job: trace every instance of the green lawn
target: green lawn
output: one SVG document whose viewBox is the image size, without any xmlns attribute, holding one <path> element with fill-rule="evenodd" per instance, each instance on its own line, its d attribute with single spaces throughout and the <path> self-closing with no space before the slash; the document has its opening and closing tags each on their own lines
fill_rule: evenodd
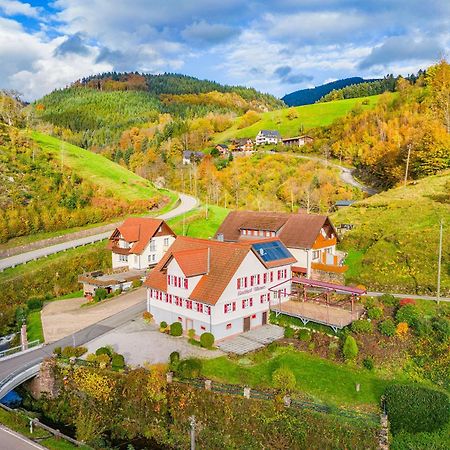
<svg viewBox="0 0 450 450">
<path fill-rule="evenodd" d="M 27 335 L 29 342 L 33 341 L 38 340 L 42 343 L 44 342 L 44 338 L 42 325 L 41 318 L 41 310 L 36 310 L 38 311 L 33 311 L 28 314 L 27 319 Z"/>
<path fill-rule="evenodd" d="M 185 235 L 188 236 L 200 238 L 208 238 L 213 237 L 219 227 L 227 215 L 229 211 L 228 209 L 213 205 L 208 207 L 208 218 L 206 218 L 206 207 L 204 206 L 198 208 L 186 214 L 184 220 L 184 227 Z M 183 235 L 183 217 L 181 216 L 168 220 L 168 224 L 177 235 Z"/>
<path fill-rule="evenodd" d="M 291 108 L 280 109 L 261 114 L 261 120 L 246 128 L 238 129 L 239 118 L 236 119 L 233 126 L 222 133 L 215 135 L 214 141 L 217 143 L 224 142 L 233 138 L 240 138 L 245 137 L 254 138 L 260 129 L 271 129 L 278 130 L 283 137 L 290 137 L 298 135 L 302 133 L 300 130 L 306 131 L 312 128 L 329 125 L 336 119 L 345 115 L 353 109 L 355 105 L 361 104 L 366 98 L 370 104 L 361 106 L 366 109 L 374 107 L 381 96 L 377 95 L 363 98 L 357 98 L 307 105 Z M 291 119 L 286 116 L 295 110 L 297 117 Z"/>
<path fill-rule="evenodd" d="M 284 366 L 292 370 L 296 377 L 298 391 L 311 397 L 316 401 L 336 406 L 349 407 L 361 407 L 372 410 L 379 405 L 380 397 L 390 381 L 382 378 L 372 372 L 334 363 L 318 357 L 286 347 L 276 349 L 273 354 L 268 354 L 268 350 L 257 353 L 252 357 L 246 357 L 234 360 L 225 356 L 203 361 L 203 375 L 208 378 L 226 383 L 248 385 L 256 388 L 271 388 L 272 373 L 278 368 Z M 358 382 L 361 387 L 360 392 L 356 392 L 355 386 Z"/>
<path fill-rule="evenodd" d="M 449 189 L 450 185 L 450 171 L 437 175 L 431 176 L 409 184 L 405 187 L 398 187 L 357 202 L 332 214 L 332 220 L 336 226 L 342 223 L 353 224 L 355 228 L 345 233 L 340 247 L 349 253 L 347 264 L 351 267 L 346 275 L 347 282 L 364 285 L 370 289 L 403 293 L 434 295 L 436 290 L 439 235 L 439 221 L 450 217 Z M 448 223 L 444 223 L 441 293 L 444 297 L 450 295 L 450 273 L 447 269 L 450 255 Z"/>
<path fill-rule="evenodd" d="M 37 132 L 33 132 L 31 136 L 35 142 L 39 144 L 43 150 L 50 153 L 58 159 L 62 161 L 63 165 L 71 168 L 79 175 L 97 185 L 102 186 L 118 197 L 130 200 L 150 199 L 160 194 L 151 182 L 135 174 L 127 169 L 100 155 L 60 140 L 54 137 Z M 175 198 L 174 194 L 165 191 L 164 194 Z"/>
</svg>

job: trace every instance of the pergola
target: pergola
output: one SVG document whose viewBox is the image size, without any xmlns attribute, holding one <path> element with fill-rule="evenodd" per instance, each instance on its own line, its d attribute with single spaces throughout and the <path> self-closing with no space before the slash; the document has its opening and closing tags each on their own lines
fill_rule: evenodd
<svg viewBox="0 0 450 450">
<path fill-rule="evenodd" d="M 290 280 L 295 285 L 301 285 L 304 291 L 296 298 L 282 303 L 279 295 L 279 303 L 271 306 L 276 314 L 284 314 L 300 318 L 305 325 L 310 321 L 330 326 L 335 332 L 359 318 L 363 310 L 360 308 L 355 312 L 355 300 L 359 300 L 360 296 L 366 293 L 365 289 L 337 284 L 300 277 L 295 277 Z M 350 300 L 345 302 L 330 302 L 330 293 L 350 295 Z M 320 292 L 312 301 L 307 301 L 312 298 L 308 295 L 308 291 Z M 351 310 L 349 311 L 342 306 L 351 301 Z M 270 289 L 274 291 L 279 291 L 281 284 Z M 287 294 L 292 298 L 292 293 Z"/>
</svg>

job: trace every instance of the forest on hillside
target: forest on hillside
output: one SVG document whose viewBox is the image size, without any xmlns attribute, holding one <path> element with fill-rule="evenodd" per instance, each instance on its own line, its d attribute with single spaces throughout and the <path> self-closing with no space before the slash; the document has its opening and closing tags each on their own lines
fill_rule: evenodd
<svg viewBox="0 0 450 450">
<path fill-rule="evenodd" d="M 392 187 L 405 179 L 416 179 L 437 173 L 450 167 L 450 66 L 445 60 L 427 69 L 426 73 L 421 75 L 413 85 L 408 79 L 399 78 L 396 83 L 395 93 L 384 93 L 374 109 L 363 111 L 357 109 L 347 116 L 337 120 L 332 125 L 316 131 L 315 149 L 320 152 L 329 152 L 332 156 L 355 166 L 358 170 L 359 175 L 368 181 L 385 189 Z"/>
</svg>

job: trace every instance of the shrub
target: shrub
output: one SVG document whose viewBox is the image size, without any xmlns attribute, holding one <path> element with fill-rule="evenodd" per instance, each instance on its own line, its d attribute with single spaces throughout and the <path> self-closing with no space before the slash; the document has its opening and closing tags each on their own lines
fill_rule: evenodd
<svg viewBox="0 0 450 450">
<path fill-rule="evenodd" d="M 100 301 L 104 300 L 107 296 L 108 294 L 105 288 L 97 288 L 95 292 L 94 298 L 96 301 Z"/>
<path fill-rule="evenodd" d="M 371 308 L 375 307 L 377 305 L 378 301 L 375 297 L 366 297 L 365 302 L 366 308 L 370 309 Z"/>
<path fill-rule="evenodd" d="M 160 328 L 164 329 L 167 328 L 168 325 L 167 322 L 163 321 L 160 323 Z"/>
<path fill-rule="evenodd" d="M 272 380 L 273 386 L 283 392 L 289 392 L 294 390 L 296 386 L 296 379 L 294 373 L 289 368 L 285 367 L 280 367 L 273 372 L 272 376 Z"/>
<path fill-rule="evenodd" d="M 369 357 L 364 358 L 363 362 L 363 366 L 368 370 L 373 370 L 374 366 L 374 362 L 372 357 L 371 356 L 367 356 Z"/>
<path fill-rule="evenodd" d="M 433 329 L 432 324 L 430 320 L 425 318 L 421 318 L 415 321 L 415 333 L 420 337 L 426 337 L 432 335 L 433 331 Z"/>
<path fill-rule="evenodd" d="M 62 350 L 61 346 L 58 346 L 54 348 L 53 353 L 57 355 L 58 357 L 61 356 Z"/>
<path fill-rule="evenodd" d="M 123 370 L 125 366 L 124 356 L 120 354 L 116 353 L 115 352 L 112 356 L 111 361 L 112 369 L 115 370 Z"/>
<path fill-rule="evenodd" d="M 175 351 L 171 353 L 169 357 L 169 367 L 171 371 L 176 372 L 180 361 L 180 356 L 179 352 Z"/>
<path fill-rule="evenodd" d="M 404 337 L 408 334 L 409 328 L 408 324 L 405 322 L 400 322 L 397 326 L 396 330 L 396 334 L 400 337 Z"/>
<path fill-rule="evenodd" d="M 196 378 L 200 376 L 202 368 L 202 361 L 197 358 L 189 358 L 179 362 L 178 367 L 177 374 L 182 378 Z"/>
<path fill-rule="evenodd" d="M 27 308 L 30 310 L 38 310 L 42 309 L 43 305 L 43 300 L 38 298 L 30 298 L 27 302 Z"/>
<path fill-rule="evenodd" d="M 295 331 L 292 327 L 288 326 L 284 328 L 284 337 L 287 338 L 293 338 L 294 336 Z"/>
<path fill-rule="evenodd" d="M 195 329 L 189 329 L 187 333 L 189 338 L 190 339 L 194 339 L 195 337 Z"/>
<path fill-rule="evenodd" d="M 373 324 L 366 320 L 364 320 L 360 319 L 362 320 L 357 320 L 352 323 L 351 326 L 351 330 L 354 332 L 358 334 L 369 334 L 373 332 Z"/>
<path fill-rule="evenodd" d="M 146 311 L 145 311 L 142 316 L 144 320 L 148 323 L 151 323 L 153 319 L 153 315 L 150 312 Z"/>
<path fill-rule="evenodd" d="M 68 346 L 64 348 L 63 348 L 61 352 L 61 356 L 65 358 L 79 357 L 83 355 L 83 354 L 87 352 L 87 348 L 83 347 L 78 347 Z"/>
<path fill-rule="evenodd" d="M 300 329 L 298 333 L 298 338 L 299 340 L 307 342 L 311 340 L 311 332 L 307 329 Z"/>
<path fill-rule="evenodd" d="M 367 315 L 368 313 L 368 318 L 372 320 L 378 320 L 382 318 L 383 312 L 382 308 L 378 307 L 373 307 L 369 309 L 368 308 Z"/>
<path fill-rule="evenodd" d="M 440 429 L 446 425 L 450 418 L 450 402 L 447 394 L 442 392 L 423 387 L 410 385 L 391 385 L 386 388 L 385 393 L 386 406 L 392 433 L 395 434 L 403 430 L 410 433 L 425 432 L 431 432 Z"/>
<path fill-rule="evenodd" d="M 416 301 L 410 298 L 404 298 L 399 301 L 399 306 L 402 307 L 408 305 L 416 305 Z"/>
<path fill-rule="evenodd" d="M 352 336 L 348 335 L 345 340 L 343 347 L 343 353 L 345 360 L 349 361 L 353 360 L 357 357 L 358 353 L 358 347 L 356 341 Z"/>
<path fill-rule="evenodd" d="M 416 323 L 419 318 L 419 312 L 416 306 L 408 304 L 398 309 L 398 310 L 395 317 L 396 317 L 397 323 L 404 322 L 406 322 L 410 327 L 414 327 Z"/>
<path fill-rule="evenodd" d="M 433 317 L 431 324 L 433 329 L 437 334 L 439 338 L 443 341 L 448 338 L 450 337 L 450 320 L 444 317 L 435 317 L 434 319 Z"/>
<path fill-rule="evenodd" d="M 105 368 L 110 364 L 111 360 L 110 356 L 108 354 L 104 353 L 101 354 L 96 356 L 97 363 L 99 364 L 100 368 Z"/>
<path fill-rule="evenodd" d="M 383 294 L 380 298 L 381 303 L 385 305 L 386 306 L 394 307 L 398 305 L 398 299 L 392 295 L 390 294 Z"/>
<path fill-rule="evenodd" d="M 170 325 L 170 335 L 173 336 L 181 336 L 183 332 L 182 325 L 180 322 L 175 322 Z"/>
<path fill-rule="evenodd" d="M 137 288 L 141 286 L 142 286 L 143 283 L 142 280 L 138 279 L 132 281 L 132 288 Z"/>
<path fill-rule="evenodd" d="M 379 324 L 379 330 L 381 334 L 391 337 L 395 335 L 396 331 L 396 327 L 394 322 L 390 317 Z"/>
<path fill-rule="evenodd" d="M 203 348 L 211 349 L 214 344 L 215 339 L 213 334 L 208 332 L 204 332 L 200 337 L 200 343 Z"/>
<path fill-rule="evenodd" d="M 108 346 L 104 346 L 97 349 L 95 353 L 98 356 L 104 354 L 108 355 L 110 357 L 112 356 L 113 352 L 112 348 Z"/>
</svg>

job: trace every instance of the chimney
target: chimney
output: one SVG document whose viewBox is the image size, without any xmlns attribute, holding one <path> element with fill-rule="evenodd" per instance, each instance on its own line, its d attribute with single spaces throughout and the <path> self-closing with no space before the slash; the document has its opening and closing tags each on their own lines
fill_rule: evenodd
<svg viewBox="0 0 450 450">
<path fill-rule="evenodd" d="M 217 241 L 222 242 L 224 242 L 224 237 L 223 233 L 218 233 L 217 236 Z"/>
</svg>

